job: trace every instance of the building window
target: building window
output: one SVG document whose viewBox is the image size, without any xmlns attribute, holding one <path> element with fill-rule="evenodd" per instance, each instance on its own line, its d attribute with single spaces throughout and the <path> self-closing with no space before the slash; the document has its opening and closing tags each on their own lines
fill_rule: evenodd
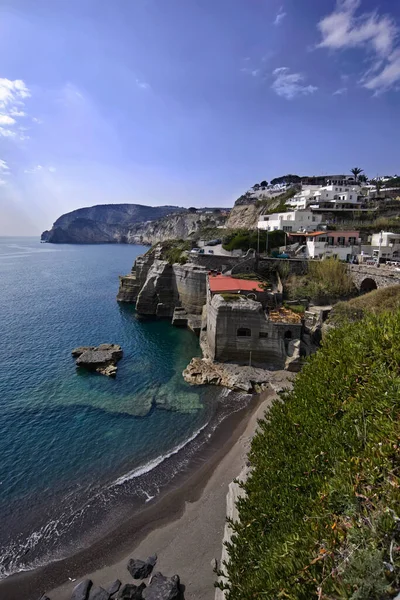
<svg viewBox="0 0 400 600">
<path fill-rule="evenodd" d="M 247 328 L 241 328 L 237 329 L 237 337 L 251 337 L 251 330 Z"/>
<path fill-rule="evenodd" d="M 266 332 L 260 331 L 259 334 L 259 338 L 268 338 L 268 332 Z"/>
<path fill-rule="evenodd" d="M 349 237 L 349 244 L 354 245 L 356 244 L 356 238 L 354 237 Z"/>
<path fill-rule="evenodd" d="M 345 237 L 338 237 L 337 241 L 338 245 L 344 246 L 345 244 Z"/>
<path fill-rule="evenodd" d="M 283 231 L 286 232 L 292 232 L 292 226 L 283 226 Z"/>
<path fill-rule="evenodd" d="M 351 200 L 353 196 L 351 194 L 349 197 L 350 201 Z"/>
</svg>

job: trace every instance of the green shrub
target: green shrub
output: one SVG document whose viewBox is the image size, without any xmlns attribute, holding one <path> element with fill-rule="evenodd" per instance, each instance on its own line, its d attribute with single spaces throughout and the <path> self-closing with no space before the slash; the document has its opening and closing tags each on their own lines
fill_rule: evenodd
<svg viewBox="0 0 400 600">
<path fill-rule="evenodd" d="M 231 301 L 236 301 L 240 300 L 241 296 L 240 294 L 228 293 L 221 293 L 220 295 L 222 296 L 224 300 L 228 302 Z"/>
<path fill-rule="evenodd" d="M 360 320 L 369 313 L 374 314 L 379 314 L 385 311 L 396 311 L 400 309 L 400 285 L 397 285 L 375 290 L 346 302 L 340 302 L 334 306 L 329 317 L 329 322 L 336 326 L 339 326 L 349 322 L 354 322 Z"/>
<path fill-rule="evenodd" d="M 301 600 L 319 599 L 386 600 L 393 597 L 400 586 L 400 484 L 399 480 L 400 458 L 400 310 L 392 314 L 372 315 L 360 322 L 347 325 L 328 334 L 321 349 L 309 359 L 296 379 L 293 391 L 274 403 L 267 417 L 259 422 L 259 429 L 252 441 L 249 457 L 252 472 L 244 486 L 245 496 L 238 501 L 240 522 L 233 524 L 233 538 L 228 547 L 230 562 L 224 568 L 228 576 L 228 600 L 276 599 Z"/>
<path fill-rule="evenodd" d="M 255 230 L 235 230 L 223 237 L 223 249 L 230 251 L 239 249 L 245 251 L 252 249 L 257 250 L 259 244 L 260 252 L 265 252 L 267 240 L 267 231 L 260 231 L 259 233 Z M 285 233 L 282 231 L 273 231 L 268 233 L 268 250 L 275 247 L 285 245 Z"/>
</svg>

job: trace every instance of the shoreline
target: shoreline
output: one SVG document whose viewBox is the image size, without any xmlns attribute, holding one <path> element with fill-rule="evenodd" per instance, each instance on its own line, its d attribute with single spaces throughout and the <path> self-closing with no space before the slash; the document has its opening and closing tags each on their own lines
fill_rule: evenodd
<svg viewBox="0 0 400 600">
<path fill-rule="evenodd" d="M 117 527 L 106 536 L 73 555 L 34 570 L 18 573 L 0 581 L 0 595 L 8 600 L 16 600 L 23 596 L 27 600 L 36 600 L 43 593 L 49 593 L 52 600 L 68 600 L 76 583 L 68 579 L 80 580 L 91 572 L 96 585 L 104 585 L 117 577 L 124 581 L 131 580 L 126 568 L 126 561 L 149 540 L 160 535 L 168 528 L 179 528 L 196 505 L 201 510 L 202 499 L 207 488 L 218 492 L 218 522 L 212 527 L 214 540 L 214 554 L 205 564 L 203 560 L 197 566 L 197 572 L 205 569 L 209 574 L 207 586 L 211 586 L 211 592 L 203 597 L 210 597 L 214 592 L 213 584 L 215 577 L 211 565 L 212 558 L 220 558 L 225 517 L 225 500 L 229 483 L 241 472 L 241 465 L 246 460 L 248 436 L 252 436 L 257 424 L 257 419 L 269 405 L 275 395 L 271 389 L 250 401 L 246 407 L 226 418 L 217 428 L 206 445 L 193 459 L 188 472 L 182 472 L 169 490 L 152 503 Z M 171 575 L 176 572 L 182 577 L 183 584 L 190 587 L 179 560 L 175 560 L 175 546 L 170 552 L 172 561 L 176 563 L 173 573 L 167 572 L 172 566 L 163 567 L 162 555 L 155 542 L 149 554 L 157 553 L 160 558 L 156 569 L 164 569 L 165 573 Z M 195 533 L 200 534 L 200 529 L 208 529 L 210 519 L 217 517 L 214 508 L 209 507 L 215 514 L 201 518 Z M 177 543 L 184 546 L 185 526 Z M 193 565 L 196 561 L 196 551 L 188 564 Z M 187 598 L 192 595 L 187 588 Z M 185 550 L 182 559 L 187 560 Z M 199 545 L 191 539 L 190 544 Z M 213 531 L 218 524 L 218 532 Z"/>
</svg>

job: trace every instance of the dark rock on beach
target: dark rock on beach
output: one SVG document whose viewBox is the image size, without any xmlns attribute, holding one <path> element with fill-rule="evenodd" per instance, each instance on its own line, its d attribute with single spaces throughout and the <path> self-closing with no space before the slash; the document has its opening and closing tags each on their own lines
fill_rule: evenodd
<svg viewBox="0 0 400 600">
<path fill-rule="evenodd" d="M 180 580 L 178 575 L 175 575 L 170 578 L 163 576 L 160 572 L 156 572 L 153 576 L 149 585 L 143 592 L 143 600 L 178 600 L 180 597 Z"/>
<path fill-rule="evenodd" d="M 89 598 L 89 600 L 108 600 L 110 599 L 110 595 L 108 591 L 101 587 L 92 587 L 90 591 Z"/>
<path fill-rule="evenodd" d="M 89 595 L 90 588 L 92 587 L 92 581 L 88 579 L 86 579 L 79 583 L 74 589 L 71 598 L 71 600 L 87 600 Z"/>
<path fill-rule="evenodd" d="M 116 593 L 120 589 L 121 585 L 121 581 L 118 579 L 117 579 L 108 586 L 107 589 L 108 592 L 111 596 Z"/>
<path fill-rule="evenodd" d="M 97 347 L 90 346 L 88 347 L 79 347 L 72 350 L 72 356 L 76 357 L 76 365 L 101 374 L 112 377 L 115 377 L 117 370 L 116 363 L 122 358 L 123 354 L 121 346 L 114 344 L 102 344 Z"/>
<path fill-rule="evenodd" d="M 137 586 L 133 584 L 125 584 L 120 590 L 117 597 L 117 600 L 142 600 L 143 589 L 144 591 L 147 586 L 143 583 L 139 585 L 141 586 Z"/>
<path fill-rule="evenodd" d="M 149 557 L 146 561 L 135 559 L 130 559 L 128 563 L 127 568 L 129 572 L 134 579 L 144 579 L 150 576 L 157 561 L 157 555 Z"/>
</svg>

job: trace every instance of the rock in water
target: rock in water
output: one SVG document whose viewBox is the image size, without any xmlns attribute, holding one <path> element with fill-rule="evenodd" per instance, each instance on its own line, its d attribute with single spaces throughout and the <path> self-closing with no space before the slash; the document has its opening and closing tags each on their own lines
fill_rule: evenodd
<svg viewBox="0 0 400 600">
<path fill-rule="evenodd" d="M 89 595 L 89 591 L 92 586 L 92 581 L 88 579 L 86 579 L 79 583 L 74 589 L 71 598 L 71 600 L 87 600 Z"/>
<path fill-rule="evenodd" d="M 117 600 L 142 600 L 143 589 L 144 591 L 147 586 L 143 583 L 139 586 L 132 584 L 125 584 L 120 590 L 117 597 Z"/>
<path fill-rule="evenodd" d="M 121 580 L 117 579 L 108 586 L 107 589 L 108 593 L 111 595 L 115 594 L 120 588 L 121 584 Z"/>
<path fill-rule="evenodd" d="M 89 600 L 109 600 L 110 596 L 109 592 L 104 589 L 101 587 L 92 587 L 90 591 L 89 598 Z"/>
<path fill-rule="evenodd" d="M 130 559 L 128 563 L 127 568 L 131 575 L 135 579 L 144 579 L 148 577 L 151 573 L 157 561 L 157 556 L 155 555 L 150 557 L 145 561 L 140 560 L 136 559 Z"/>
<path fill-rule="evenodd" d="M 116 363 L 122 358 L 123 354 L 121 346 L 114 344 L 102 344 L 97 347 L 79 347 L 72 350 L 72 355 L 76 357 L 76 365 L 105 375 L 111 377 L 115 377 L 117 370 Z"/>
<path fill-rule="evenodd" d="M 178 600 L 180 596 L 180 580 L 178 575 L 175 575 L 170 578 L 163 576 L 161 573 L 157 572 L 152 577 L 150 585 L 143 591 L 143 600 Z"/>
</svg>

